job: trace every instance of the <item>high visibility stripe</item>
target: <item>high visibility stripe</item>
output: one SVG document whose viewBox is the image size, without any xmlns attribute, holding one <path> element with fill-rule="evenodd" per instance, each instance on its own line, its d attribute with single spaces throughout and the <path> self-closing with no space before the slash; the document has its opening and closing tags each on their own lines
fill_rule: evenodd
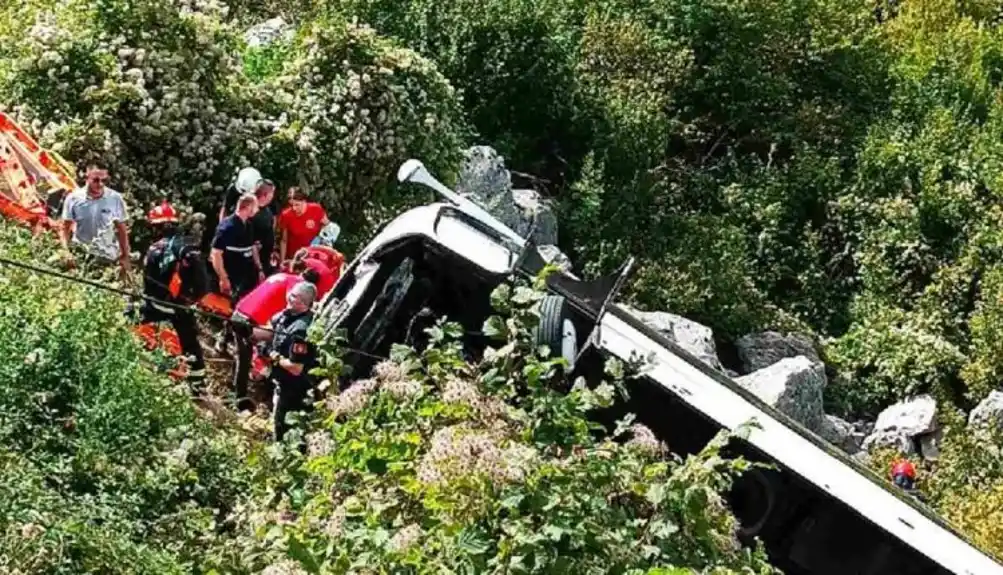
<svg viewBox="0 0 1003 575">
<path fill-rule="evenodd" d="M 150 305 L 155 309 L 161 312 L 169 314 L 175 314 L 175 308 L 164 306 L 154 302 L 150 301 Z"/>
</svg>

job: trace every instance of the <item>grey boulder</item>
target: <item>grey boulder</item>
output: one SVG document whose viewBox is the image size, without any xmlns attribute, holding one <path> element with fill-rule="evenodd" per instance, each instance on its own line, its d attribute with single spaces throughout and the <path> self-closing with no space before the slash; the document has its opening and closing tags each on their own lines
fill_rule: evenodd
<svg viewBox="0 0 1003 575">
<path fill-rule="evenodd" d="M 851 455 L 859 452 L 865 436 L 853 425 L 838 417 L 825 414 L 822 419 L 817 433 L 823 438 Z"/>
<path fill-rule="evenodd" d="M 803 356 L 815 362 L 821 362 L 810 337 L 803 334 L 783 334 L 773 331 L 748 334 L 738 339 L 735 343 L 741 366 L 742 373 L 748 374 L 769 366 L 785 358 Z"/>
<path fill-rule="evenodd" d="M 524 222 L 530 228 L 529 237 L 536 245 L 552 245 L 558 242 L 558 219 L 550 203 L 541 197 L 539 193 L 533 190 L 521 189 L 512 190 L 513 201 L 520 210 Z"/>
<path fill-rule="evenodd" d="M 817 432 L 822 428 L 824 419 L 823 406 L 823 391 L 827 383 L 824 366 L 804 356 L 785 358 L 767 367 L 745 376 L 739 377 L 736 381 L 765 402 L 803 425 L 811 431 Z"/>
<path fill-rule="evenodd" d="M 864 440 L 863 449 L 870 451 L 881 448 L 893 448 L 907 455 L 916 453 L 916 440 L 924 441 L 924 437 L 937 432 L 937 407 L 936 402 L 931 395 L 922 395 L 896 403 L 880 413 L 871 434 Z M 935 456 L 933 440 L 928 437 L 926 451 Z"/>
<path fill-rule="evenodd" d="M 997 391 L 993 391 L 973 409 L 969 415 L 969 428 L 980 431 L 1003 431 L 1003 392 Z"/>
<path fill-rule="evenodd" d="M 723 367 L 718 357 L 712 330 L 708 327 L 680 316 L 666 312 L 643 312 L 625 305 L 623 307 L 647 325 L 714 369 L 723 371 Z"/>
</svg>

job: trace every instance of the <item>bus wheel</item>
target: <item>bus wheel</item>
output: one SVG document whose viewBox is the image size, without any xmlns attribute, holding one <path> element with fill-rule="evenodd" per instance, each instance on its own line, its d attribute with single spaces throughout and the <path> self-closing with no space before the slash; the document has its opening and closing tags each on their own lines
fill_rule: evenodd
<svg viewBox="0 0 1003 575">
<path fill-rule="evenodd" d="M 777 501 L 777 487 L 773 477 L 760 469 L 753 468 L 747 471 L 735 484 L 731 497 L 732 509 L 740 523 L 737 535 L 743 538 L 750 538 L 759 535 L 764 529 L 773 514 Z"/>
<path fill-rule="evenodd" d="M 569 372 L 574 369 L 574 364 L 579 351 L 577 331 L 572 319 L 569 305 L 564 297 L 553 295 L 545 295 L 540 303 L 540 320 L 535 332 L 536 345 L 547 345 L 551 351 L 551 358 L 559 355 L 567 361 Z"/>
</svg>

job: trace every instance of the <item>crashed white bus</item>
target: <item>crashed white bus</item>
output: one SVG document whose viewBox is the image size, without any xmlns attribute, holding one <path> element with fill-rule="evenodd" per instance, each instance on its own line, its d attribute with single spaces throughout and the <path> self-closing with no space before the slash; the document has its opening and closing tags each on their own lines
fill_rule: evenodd
<svg viewBox="0 0 1003 575">
<path fill-rule="evenodd" d="M 639 356 L 648 358 L 648 368 L 630 387 L 630 400 L 619 409 L 632 412 L 675 450 L 686 454 L 698 451 L 721 429 L 735 430 L 752 420 L 756 423 L 743 440 L 733 441 L 735 453 L 776 465 L 776 469 L 746 473 L 729 498 L 742 526 L 740 538 L 762 540 L 773 563 L 789 575 L 924 574 L 1003 575 L 1003 566 L 981 552 L 928 509 L 794 421 L 770 407 L 723 374 L 712 369 L 611 301 L 630 273 L 631 261 L 613 275 L 586 282 L 567 274 L 553 274 L 548 281 L 549 294 L 541 304 L 540 341 L 559 351 L 572 365 L 573 375 L 598 376 L 607 356 L 630 362 Z M 408 210 L 384 227 L 348 268 L 321 306 L 321 317 L 328 330 L 343 329 L 356 352 L 348 358 L 358 373 L 372 367 L 371 355 L 385 355 L 393 343 L 419 344 L 423 324 L 443 315 L 466 326 L 471 350 L 483 349 L 487 339 L 477 334 L 490 311 L 489 293 L 514 273 L 535 276 L 546 264 L 536 248 L 479 207 L 437 182 L 416 159 L 402 165 L 397 179 L 429 186 L 449 201 Z"/>
</svg>

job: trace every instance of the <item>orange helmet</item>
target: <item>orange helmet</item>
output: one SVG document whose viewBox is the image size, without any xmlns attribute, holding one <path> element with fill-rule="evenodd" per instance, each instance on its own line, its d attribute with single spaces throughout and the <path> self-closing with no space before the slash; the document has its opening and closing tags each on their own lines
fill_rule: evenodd
<svg viewBox="0 0 1003 575">
<path fill-rule="evenodd" d="M 177 213 L 169 203 L 165 200 L 161 205 L 156 207 L 149 211 L 147 217 L 149 222 L 152 224 L 177 223 L 179 221 Z"/>
<path fill-rule="evenodd" d="M 891 474 L 893 478 L 900 477 L 904 477 L 913 480 L 916 478 L 916 472 L 915 467 L 909 460 L 899 460 L 893 465 Z"/>
</svg>

